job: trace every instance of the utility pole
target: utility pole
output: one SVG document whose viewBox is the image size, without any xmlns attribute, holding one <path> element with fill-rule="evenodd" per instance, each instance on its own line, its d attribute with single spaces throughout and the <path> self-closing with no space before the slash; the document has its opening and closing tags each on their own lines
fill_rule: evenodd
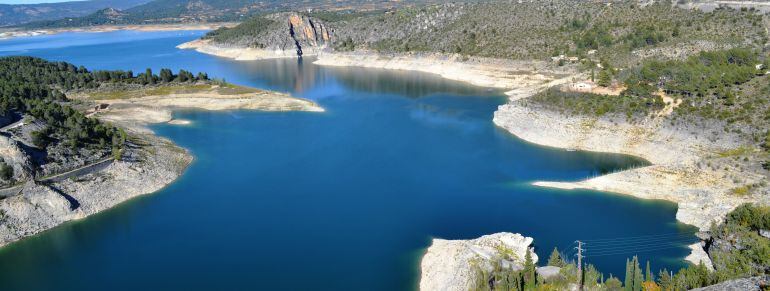
<svg viewBox="0 0 770 291">
<path fill-rule="evenodd" d="M 577 243 L 577 255 L 576 253 L 577 258 L 578 278 L 578 285 L 580 289 L 582 291 L 583 281 L 582 259 L 583 257 L 582 253 L 583 249 L 582 246 L 582 242 L 578 240 Z"/>
</svg>

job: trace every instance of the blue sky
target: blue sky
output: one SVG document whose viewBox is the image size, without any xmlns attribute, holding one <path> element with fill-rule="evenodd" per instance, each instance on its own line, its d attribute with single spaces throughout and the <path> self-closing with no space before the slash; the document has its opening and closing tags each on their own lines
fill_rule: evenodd
<svg viewBox="0 0 770 291">
<path fill-rule="evenodd" d="M 72 0 L 0 0 L 0 4 L 29 4 L 44 3 L 48 3 L 63 2 L 74 1 Z"/>
</svg>

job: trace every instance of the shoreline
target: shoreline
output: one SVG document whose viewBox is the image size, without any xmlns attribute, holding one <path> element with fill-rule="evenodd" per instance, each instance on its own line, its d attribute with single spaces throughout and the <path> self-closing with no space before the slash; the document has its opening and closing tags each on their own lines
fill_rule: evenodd
<svg viewBox="0 0 770 291">
<path fill-rule="evenodd" d="M 420 71 L 439 75 L 445 78 L 470 84 L 507 90 L 508 102 L 498 107 L 494 114 L 493 122 L 518 138 L 537 145 L 569 150 L 627 154 L 648 160 L 652 165 L 608 174 L 575 182 L 537 181 L 531 183 L 536 186 L 558 188 L 565 190 L 586 189 L 631 196 L 641 199 L 656 199 L 669 201 L 677 204 L 676 220 L 694 226 L 701 230 L 708 230 L 712 222 L 722 221 L 727 213 L 742 203 L 752 202 L 751 197 L 733 197 L 727 193 L 738 185 L 731 181 L 723 171 L 717 170 L 704 172 L 700 163 L 707 155 L 730 149 L 739 144 L 732 142 L 720 147 L 694 134 L 675 131 L 664 127 L 661 118 L 646 120 L 640 125 L 575 116 L 570 117 L 544 109 L 534 109 L 522 106 L 520 102 L 549 87 L 562 84 L 587 77 L 577 72 L 557 72 L 538 68 L 546 63 L 475 58 L 465 59 L 456 55 L 421 54 L 408 54 L 387 56 L 368 52 L 350 53 L 322 53 L 314 63 L 321 66 L 360 67 L 383 69 Z M 701 248 L 690 246 L 691 254 L 684 259 L 696 264 L 702 260 L 709 266 L 710 261 Z M 759 180 L 762 176 L 756 175 L 747 180 Z"/>
<path fill-rule="evenodd" d="M 677 220 L 706 231 L 711 223 L 723 219 L 725 214 L 742 203 L 752 200 L 747 198 L 726 197 L 728 190 L 738 185 L 721 176 L 723 171 L 704 173 L 697 165 L 707 154 L 731 149 L 739 145 L 731 140 L 722 146 L 718 146 L 702 137 L 665 128 L 661 119 L 649 119 L 636 126 L 622 121 L 611 121 L 579 116 L 567 116 L 545 109 L 534 109 L 520 105 L 522 101 L 546 88 L 586 77 L 575 71 L 558 71 L 548 68 L 545 62 L 516 61 L 478 58 L 463 59 L 457 55 L 419 54 L 383 55 L 367 52 L 319 54 L 314 64 L 322 66 L 353 67 L 417 71 L 435 74 L 451 80 L 460 81 L 474 85 L 507 90 L 508 102 L 495 110 L 493 122 L 520 139 L 539 145 L 568 150 L 578 150 L 632 155 L 649 161 L 651 165 L 585 179 L 577 182 L 533 181 L 534 186 L 558 188 L 566 190 L 577 189 L 588 189 L 627 195 L 643 199 L 659 199 L 678 203 Z M 708 198 L 719 198 L 713 202 Z M 223 57 L 234 58 L 231 56 L 217 55 Z"/>
<path fill-rule="evenodd" d="M 62 33 L 73 32 L 96 33 L 117 31 L 126 30 L 131 30 L 148 32 L 153 31 L 182 31 L 205 30 L 212 30 L 223 27 L 233 27 L 238 23 L 226 22 L 220 23 L 201 23 L 179 24 L 145 24 L 123 25 L 105 25 L 85 27 L 58 28 L 44 29 L 30 29 L 0 31 L 0 40 L 4 40 L 21 37 L 30 37 L 44 35 L 52 35 Z"/>
<path fill-rule="evenodd" d="M 174 119 L 172 112 L 179 108 L 199 110 L 233 110 L 237 109 L 271 111 L 293 111 L 324 112 L 322 108 L 312 101 L 295 97 L 282 93 L 255 89 L 254 92 L 227 95 L 204 92 L 185 94 L 174 94 L 110 100 L 90 100 L 81 95 L 73 96 L 75 100 L 79 99 L 98 104 L 109 104 L 106 110 L 89 113 L 89 117 L 107 121 L 127 130 L 130 134 L 130 145 L 120 161 L 112 161 L 105 168 L 86 171 L 73 178 L 46 182 L 37 182 L 30 180 L 24 183 L 18 194 L 0 200 L 0 248 L 46 231 L 66 222 L 79 220 L 114 207 L 133 198 L 158 192 L 178 179 L 192 162 L 194 158 L 188 150 L 177 145 L 170 140 L 155 135 L 146 125 L 156 123 L 166 123 L 183 126 L 191 121 Z M 17 142 L 4 143 L 4 150 L 19 151 Z"/>
</svg>

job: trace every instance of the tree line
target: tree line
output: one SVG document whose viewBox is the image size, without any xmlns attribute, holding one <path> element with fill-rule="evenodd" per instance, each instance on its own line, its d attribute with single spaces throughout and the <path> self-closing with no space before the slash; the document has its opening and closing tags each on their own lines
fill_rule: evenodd
<svg viewBox="0 0 770 291">
<path fill-rule="evenodd" d="M 491 271 L 476 267 L 476 280 L 473 290 L 560 290 L 569 289 L 569 284 L 579 284 L 590 290 L 614 290 L 633 291 L 652 290 L 675 291 L 704 287 L 733 279 L 770 274 L 770 239 L 760 235 L 758 231 L 770 229 L 770 207 L 751 204 L 743 204 L 728 214 L 724 223 L 712 226 L 709 254 L 714 266 L 715 271 L 709 271 L 703 263 L 686 267 L 674 273 L 664 269 L 656 274 L 652 272 L 648 260 L 643 269 L 639 258 L 635 256 L 625 261 L 625 275 L 623 279 L 611 276 L 605 277 L 595 266 L 588 264 L 583 267 L 583 272 L 578 272 L 577 263 L 565 260 L 558 249 L 554 249 L 546 265 L 561 268 L 558 277 L 546 279 L 538 276 L 536 268 L 528 252 L 521 270 L 504 269 L 499 262 L 493 262 Z"/>
<path fill-rule="evenodd" d="M 159 75 L 153 73 L 151 69 L 137 75 L 130 71 L 90 71 L 83 67 L 64 62 L 52 62 L 33 57 L 0 57 L 0 111 L 0 115 L 7 115 L 13 113 L 28 114 L 44 122 L 45 127 L 31 134 L 32 142 L 37 146 L 44 149 L 54 142 L 62 142 L 74 149 L 82 146 L 111 150 L 118 158 L 128 137 L 123 130 L 88 117 L 82 113 L 63 104 L 67 99 L 65 93 L 72 90 L 97 88 L 106 83 L 115 83 L 148 85 L 205 81 L 210 80 L 204 72 L 193 75 L 190 71 L 180 70 L 176 75 L 170 69 L 162 69 Z"/>
</svg>

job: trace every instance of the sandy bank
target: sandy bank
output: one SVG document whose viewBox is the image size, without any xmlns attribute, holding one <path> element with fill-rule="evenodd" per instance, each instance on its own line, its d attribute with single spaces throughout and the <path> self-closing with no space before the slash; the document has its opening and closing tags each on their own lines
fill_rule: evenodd
<svg viewBox="0 0 770 291">
<path fill-rule="evenodd" d="M 492 262 L 499 262 L 503 268 L 522 269 L 526 252 L 530 252 L 533 262 L 537 263 L 538 258 L 531 246 L 533 242 L 533 238 L 511 233 L 497 233 L 470 240 L 452 240 L 434 239 L 431 245 L 427 250 L 421 261 L 421 269 L 420 290 L 464 291 L 473 289 L 477 274 L 475 267 L 483 268 L 490 272 L 493 267 Z"/>
<path fill-rule="evenodd" d="M 237 25 L 237 23 L 191 23 L 189 24 L 159 24 L 137 25 L 109 25 L 86 27 L 60 28 L 48 29 L 26 30 L 13 30 L 0 32 L 0 39 L 5 39 L 17 37 L 25 37 L 43 35 L 49 35 L 67 32 L 106 32 L 122 30 L 151 31 L 179 31 L 202 30 L 213 30 L 222 27 L 231 27 Z"/>
<path fill-rule="evenodd" d="M 198 39 L 178 45 L 177 48 L 182 49 L 192 49 L 202 53 L 230 59 L 245 61 L 250 60 L 272 59 L 279 58 L 298 58 L 296 50 L 292 49 L 286 50 L 277 49 L 273 50 L 256 48 L 230 47 L 213 44 L 207 40 Z M 303 56 L 315 56 L 319 53 L 313 48 L 303 48 Z"/>
<path fill-rule="evenodd" d="M 109 104 L 108 109 L 100 111 L 92 115 L 100 119 L 119 123 L 140 132 L 148 132 L 145 126 L 149 124 L 166 122 L 179 125 L 189 124 L 189 121 L 173 120 L 173 110 L 177 108 L 211 110 L 233 110 L 240 109 L 270 111 L 297 111 L 324 112 L 323 108 L 309 100 L 293 97 L 287 94 L 269 91 L 257 90 L 257 93 L 233 94 L 220 94 L 213 91 L 185 94 L 174 94 L 150 96 L 145 96 L 137 98 L 92 100 L 101 104 Z M 74 99 L 84 99 L 88 97 L 81 95 L 69 96 Z"/>
</svg>

